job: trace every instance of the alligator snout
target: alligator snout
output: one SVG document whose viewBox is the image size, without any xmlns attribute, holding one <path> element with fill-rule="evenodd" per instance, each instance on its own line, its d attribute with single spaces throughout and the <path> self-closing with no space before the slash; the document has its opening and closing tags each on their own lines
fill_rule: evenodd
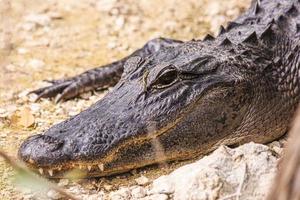
<svg viewBox="0 0 300 200">
<path fill-rule="evenodd" d="M 43 134 L 36 135 L 28 138 L 21 146 L 19 150 L 19 157 L 31 168 L 50 177 L 63 177 L 65 172 L 76 169 L 83 170 L 87 177 L 94 176 L 102 176 L 111 174 L 117 171 L 126 171 L 118 158 L 120 158 L 119 153 L 124 151 L 119 149 L 124 147 L 126 142 L 130 139 L 131 143 L 136 141 L 134 135 L 143 135 L 144 131 L 143 125 L 144 123 L 140 113 L 130 105 L 136 97 L 131 95 L 128 91 L 118 90 L 111 93 L 91 107 L 85 111 L 67 120 L 52 127 Z"/>
<path fill-rule="evenodd" d="M 58 166 L 57 164 L 62 162 L 64 160 L 68 160 L 72 156 L 71 152 L 76 150 L 76 145 L 70 140 L 67 142 L 61 139 L 52 136 L 39 134 L 28 138 L 21 146 L 19 152 L 19 157 L 21 157 L 23 161 L 27 163 L 32 166 L 37 166 L 40 168 L 52 168 Z"/>
</svg>

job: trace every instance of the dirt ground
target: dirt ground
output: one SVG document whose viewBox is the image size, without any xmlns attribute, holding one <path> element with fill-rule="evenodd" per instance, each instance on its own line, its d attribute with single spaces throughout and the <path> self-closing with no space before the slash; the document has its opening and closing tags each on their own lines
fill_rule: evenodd
<svg viewBox="0 0 300 200">
<path fill-rule="evenodd" d="M 55 104 L 53 100 L 44 99 L 38 102 L 34 102 L 34 95 L 26 95 L 30 91 L 48 84 L 42 80 L 56 79 L 73 76 L 91 68 L 111 62 L 124 56 L 141 46 L 147 41 L 159 36 L 187 40 L 195 38 L 202 38 L 207 33 L 217 34 L 220 25 L 234 18 L 248 6 L 251 1 L 226 0 L 188 0 L 184 1 L 176 0 L 80 0 L 28 0 L 24 1 L 18 0 L 11 1 L 7 0 L 0 0 L 0 148 L 12 156 L 16 158 L 19 145 L 26 137 L 42 131 L 59 122 L 81 111 L 101 98 L 106 92 L 98 92 L 93 95 L 86 94 L 77 99 L 62 103 Z M 25 193 L 20 193 L 12 183 L 13 172 L 12 168 L 0 160 L 0 199 L 23 199 Z M 127 180 L 119 177 L 117 185 L 128 184 Z M 104 179 L 90 180 L 93 184 L 103 184 Z M 165 170 L 157 170 L 155 175 L 164 174 Z M 107 180 L 111 186 L 115 188 L 113 180 Z"/>
</svg>

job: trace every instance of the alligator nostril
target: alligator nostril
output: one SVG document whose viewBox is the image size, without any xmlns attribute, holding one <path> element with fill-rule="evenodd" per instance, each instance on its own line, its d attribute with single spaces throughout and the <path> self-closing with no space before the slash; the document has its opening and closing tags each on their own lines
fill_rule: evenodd
<svg viewBox="0 0 300 200">
<path fill-rule="evenodd" d="M 46 135 L 42 135 L 43 141 L 50 144 L 55 143 L 55 144 L 59 144 L 59 143 L 63 144 L 63 141 L 59 139 L 55 138 L 51 136 Z"/>
<path fill-rule="evenodd" d="M 42 138 L 41 136 L 42 141 L 46 144 L 48 149 L 53 152 L 53 151 L 57 151 L 56 150 L 61 148 L 63 146 L 64 142 L 64 141 L 54 137 L 47 135 L 42 135 Z"/>
</svg>

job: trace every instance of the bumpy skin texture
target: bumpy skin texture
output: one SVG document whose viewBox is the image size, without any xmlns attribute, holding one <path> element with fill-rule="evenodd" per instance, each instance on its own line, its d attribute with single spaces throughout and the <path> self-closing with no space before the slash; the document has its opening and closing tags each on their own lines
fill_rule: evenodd
<svg viewBox="0 0 300 200">
<path fill-rule="evenodd" d="M 121 78 L 109 94 L 85 111 L 51 128 L 43 134 L 30 137 L 20 147 L 19 156 L 28 166 L 41 172 L 48 170 L 46 176 L 62 177 L 66 171 L 81 167 L 88 177 L 109 175 L 160 162 L 187 159 L 204 154 L 215 149 L 220 144 L 232 145 L 252 141 L 265 143 L 282 136 L 286 131 L 299 100 L 299 57 L 300 3 L 296 0 L 264 0 L 259 2 L 254 1 L 249 9 L 234 22 L 230 22 L 225 30 L 222 26 L 219 35 L 216 39 L 208 35 L 203 41 L 190 41 L 184 43 L 167 39 L 154 39 L 128 57 L 104 67 L 95 69 L 73 78 L 55 82 L 53 86 L 34 91 L 42 97 L 51 97 L 62 93 L 58 100 L 71 98 L 82 92 L 99 87 L 110 86 L 118 81 L 109 79 L 114 75 Z"/>
</svg>

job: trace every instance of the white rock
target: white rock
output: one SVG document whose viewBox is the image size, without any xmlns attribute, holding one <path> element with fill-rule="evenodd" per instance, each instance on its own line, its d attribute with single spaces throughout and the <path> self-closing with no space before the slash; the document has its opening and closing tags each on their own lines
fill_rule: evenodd
<svg viewBox="0 0 300 200">
<path fill-rule="evenodd" d="M 35 29 L 36 28 L 36 24 L 34 23 L 22 23 L 20 26 L 20 28 L 26 31 L 31 31 Z"/>
<path fill-rule="evenodd" d="M 144 198 L 141 199 L 143 200 L 168 200 L 168 198 L 169 200 L 168 195 L 164 194 L 153 194 L 155 195 L 148 196 Z"/>
<path fill-rule="evenodd" d="M 67 186 L 69 183 L 69 179 L 60 179 L 58 185 L 58 186 L 62 187 L 63 186 Z"/>
<path fill-rule="evenodd" d="M 2 108 L 0 108 L 0 114 L 2 114 L 6 113 L 6 110 Z"/>
<path fill-rule="evenodd" d="M 18 54 L 24 54 L 28 53 L 28 49 L 24 48 L 18 48 L 17 50 Z"/>
<path fill-rule="evenodd" d="M 96 194 L 87 195 L 83 197 L 83 200 L 101 200 L 104 199 L 102 200 L 106 199 L 104 198 L 105 196 L 103 192 L 100 192 Z"/>
<path fill-rule="evenodd" d="M 118 190 L 113 192 L 112 191 L 109 195 L 109 198 L 112 200 L 125 200 L 130 198 L 131 194 L 130 189 L 128 188 L 123 187 Z"/>
<path fill-rule="evenodd" d="M 135 187 L 131 189 L 131 196 L 134 198 L 141 198 L 146 196 L 146 190 L 142 187 Z"/>
<path fill-rule="evenodd" d="M 114 41 L 112 41 L 108 43 L 107 46 L 109 49 L 113 49 L 117 47 L 119 45 Z"/>
<path fill-rule="evenodd" d="M 215 199 L 225 197 L 236 193 L 239 187 L 241 190 L 241 194 L 240 199 L 264 199 L 270 185 L 275 174 L 278 159 L 272 154 L 272 150 L 268 147 L 264 145 L 252 143 L 248 143 L 237 148 L 231 149 L 223 146 L 219 148 L 210 155 L 203 158 L 196 162 L 179 168 L 168 175 L 160 177 L 154 181 L 148 194 L 172 194 L 175 200 L 196 199 L 202 200 L 207 199 Z M 246 185 L 248 187 L 242 187 Z"/>
<path fill-rule="evenodd" d="M 106 191 L 111 191 L 113 187 L 113 186 L 108 184 L 104 184 L 103 187 Z"/>
<path fill-rule="evenodd" d="M 124 16 L 120 16 L 116 19 L 115 24 L 117 28 L 118 29 L 119 29 L 123 28 L 125 23 L 125 19 Z"/>
<path fill-rule="evenodd" d="M 60 20 L 58 19 L 63 19 L 63 17 L 62 13 L 58 12 L 51 11 L 53 12 L 48 12 L 47 14 L 51 19 Z"/>
<path fill-rule="evenodd" d="M 47 197 L 51 198 L 49 199 L 57 200 L 62 198 L 63 196 L 55 191 L 53 190 L 49 190 L 47 193 Z"/>
<path fill-rule="evenodd" d="M 114 6 L 116 2 L 116 0 L 98 0 L 96 3 L 96 8 L 97 10 L 107 12 L 111 10 Z"/>
<path fill-rule="evenodd" d="M 50 24 L 51 20 L 51 19 L 48 15 L 44 14 L 30 14 L 24 17 L 26 23 L 27 22 L 28 22 L 42 26 L 46 26 Z"/>
<path fill-rule="evenodd" d="M 169 176 L 162 176 L 157 179 L 153 181 L 153 189 L 149 192 L 152 194 L 156 194 L 154 193 L 161 194 L 170 194 L 174 193 L 175 190 L 174 185 L 172 181 Z"/>
<path fill-rule="evenodd" d="M 12 64 L 9 64 L 5 66 L 5 69 L 8 71 L 12 72 L 16 71 L 16 66 Z"/>
<path fill-rule="evenodd" d="M 143 176 L 139 176 L 141 177 L 135 179 L 136 183 L 139 185 L 147 185 L 149 183 L 149 179 L 146 177 L 142 175 Z"/>
<path fill-rule="evenodd" d="M 45 64 L 42 60 L 36 59 L 31 59 L 28 63 L 27 65 L 32 68 L 38 70 L 39 70 L 45 66 Z"/>
</svg>

